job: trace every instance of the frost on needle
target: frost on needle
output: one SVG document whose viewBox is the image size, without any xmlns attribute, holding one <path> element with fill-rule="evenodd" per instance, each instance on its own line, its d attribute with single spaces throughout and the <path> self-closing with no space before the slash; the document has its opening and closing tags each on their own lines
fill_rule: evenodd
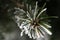
<svg viewBox="0 0 60 40">
<path fill-rule="evenodd" d="M 23 9 L 20 9 L 20 8 L 15 8 L 17 10 L 14 12 L 14 14 L 18 14 L 18 15 L 15 15 L 16 22 L 18 26 L 21 29 L 21 34 L 20 35 L 23 36 L 24 33 L 29 36 L 30 38 L 33 38 L 33 39 L 39 38 L 41 37 L 44 38 L 44 36 L 46 32 L 47 34 L 52 35 L 51 31 L 48 29 L 52 27 L 49 25 L 48 21 L 46 21 L 46 19 L 51 18 L 49 16 L 42 15 L 46 13 L 47 8 L 43 8 L 41 10 L 38 9 L 38 5 L 37 6 L 38 2 L 36 2 L 36 5 L 34 9 L 32 9 L 31 5 L 29 6 L 28 4 L 27 7 L 29 7 L 27 8 L 29 10 L 25 11 Z M 29 8 L 29 9 L 28 8 Z"/>
</svg>

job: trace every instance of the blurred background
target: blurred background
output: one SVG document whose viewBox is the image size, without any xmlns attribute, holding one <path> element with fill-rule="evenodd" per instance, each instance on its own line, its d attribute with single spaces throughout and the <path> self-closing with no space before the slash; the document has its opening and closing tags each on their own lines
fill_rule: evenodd
<svg viewBox="0 0 60 40">
<path fill-rule="evenodd" d="M 53 35 L 51 36 L 51 40 L 60 40 L 60 4 L 60 0 L 0 0 L 0 40 L 32 40 L 34 39 L 29 39 L 29 37 L 25 35 L 22 37 L 20 37 L 20 30 L 17 25 L 12 18 L 14 16 L 13 11 L 14 13 L 14 9 L 12 8 L 16 7 L 23 8 L 24 10 L 25 6 L 24 8 L 25 4 L 26 3 L 30 4 L 35 5 L 35 2 L 38 1 L 38 6 L 40 7 L 46 2 L 47 3 L 46 8 L 47 6 L 47 14 L 50 16 L 58 16 L 59 18 L 55 19 L 51 19 L 52 31 Z M 11 12 L 11 10 L 12 10 L 12 11 Z"/>
</svg>

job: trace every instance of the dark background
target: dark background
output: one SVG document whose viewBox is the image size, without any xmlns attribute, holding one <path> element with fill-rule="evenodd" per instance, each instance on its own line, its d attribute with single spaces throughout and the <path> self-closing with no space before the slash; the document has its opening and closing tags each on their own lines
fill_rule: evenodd
<svg viewBox="0 0 60 40">
<path fill-rule="evenodd" d="M 51 40 L 60 40 L 60 6 L 60 0 L 43 0 L 39 1 L 39 4 L 43 4 L 45 1 L 47 3 L 46 8 L 47 6 L 47 14 L 50 16 L 58 16 L 59 18 L 57 19 L 51 19 L 52 30 L 53 34 Z"/>
<path fill-rule="evenodd" d="M 52 19 L 52 23 L 51 21 L 52 25 L 53 36 L 52 34 L 53 39 L 51 40 L 60 40 L 60 0 L 52 0 L 49 2 L 47 2 L 47 6 L 48 10 L 47 11 L 49 15 L 55 15 L 59 17 L 58 19 Z"/>
</svg>

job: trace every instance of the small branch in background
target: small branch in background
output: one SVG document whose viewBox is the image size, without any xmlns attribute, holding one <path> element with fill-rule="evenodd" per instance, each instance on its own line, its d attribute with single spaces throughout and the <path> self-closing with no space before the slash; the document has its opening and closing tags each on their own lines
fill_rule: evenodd
<svg viewBox="0 0 60 40">
<path fill-rule="evenodd" d="M 16 5 L 16 7 L 25 9 L 24 8 L 24 2 L 20 2 L 20 0 L 15 1 L 17 0 L 10 0 Z"/>
</svg>

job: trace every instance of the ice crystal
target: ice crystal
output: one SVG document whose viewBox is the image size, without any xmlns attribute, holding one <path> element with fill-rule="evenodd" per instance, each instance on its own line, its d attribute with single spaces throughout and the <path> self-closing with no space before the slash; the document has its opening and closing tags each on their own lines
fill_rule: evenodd
<svg viewBox="0 0 60 40">
<path fill-rule="evenodd" d="M 43 8 L 43 9 L 41 9 L 41 11 L 38 9 L 38 5 L 37 4 L 38 2 L 36 2 L 36 6 L 35 6 L 35 9 L 32 9 L 32 7 L 31 6 L 29 6 L 29 10 L 28 7 L 27 7 L 28 10 L 27 11 L 25 11 L 23 9 L 20 9 L 20 8 L 15 8 L 16 10 L 19 10 L 14 12 L 14 14 L 18 14 L 18 15 L 15 15 L 16 22 L 18 26 L 21 29 L 21 34 L 20 35 L 23 36 L 23 33 L 27 34 L 30 38 L 36 39 L 36 38 L 39 38 L 41 37 L 44 38 L 44 35 L 46 32 L 47 34 L 52 35 L 52 33 L 48 29 L 52 27 L 48 23 L 45 23 L 48 22 L 46 21 L 46 22 L 44 20 L 49 17 L 46 16 L 43 17 L 43 16 L 40 15 L 44 14 L 44 13 L 47 10 L 47 8 Z M 28 5 L 27 6 L 28 6 Z"/>
</svg>

